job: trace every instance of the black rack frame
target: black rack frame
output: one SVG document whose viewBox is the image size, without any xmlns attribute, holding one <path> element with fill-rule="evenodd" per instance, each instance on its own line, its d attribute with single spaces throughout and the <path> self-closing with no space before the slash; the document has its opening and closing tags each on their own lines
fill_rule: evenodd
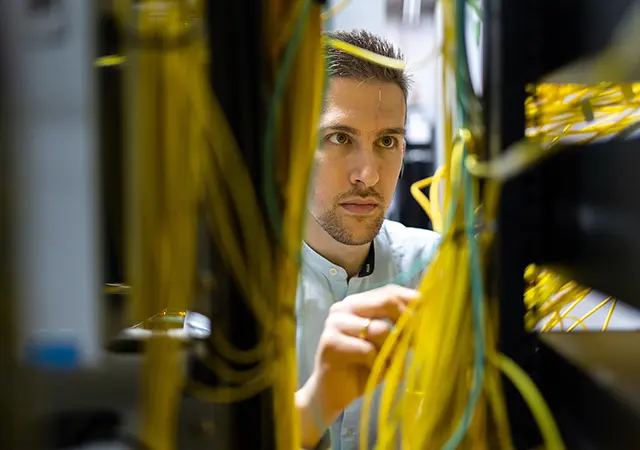
<svg viewBox="0 0 640 450">
<path fill-rule="evenodd" d="M 489 293 L 500 301 L 500 349 L 526 370 L 535 380 L 550 403 L 568 447 L 574 449 L 632 448 L 640 433 L 640 413 L 594 378 L 590 368 L 577 359 L 569 360 L 559 344 L 564 341 L 588 338 L 565 334 L 548 339 L 524 332 L 523 271 L 529 263 L 544 264 L 588 286 L 630 301 L 640 298 L 637 281 L 640 274 L 640 238 L 635 230 L 640 229 L 640 199 L 634 195 L 640 182 L 633 169 L 640 166 L 640 145 L 636 142 L 611 141 L 601 144 L 569 148 L 505 184 L 502 189 L 494 263 L 491 268 Z M 522 0 L 484 0 L 484 76 L 485 150 L 488 157 L 525 138 L 525 111 L 526 87 L 566 64 L 603 48 L 634 0 Z M 517 392 L 505 380 L 505 390 L 515 446 L 519 449 L 533 448 L 542 442 L 530 413 Z M 625 338 L 640 342 L 640 334 L 629 332 Z M 608 333 L 603 339 L 620 339 L 619 333 Z M 603 180 L 597 185 L 593 184 L 596 173 Z"/>
<path fill-rule="evenodd" d="M 226 117 L 255 186 L 262 186 L 262 138 L 266 124 L 266 117 L 268 92 L 264 83 L 267 55 L 263 37 L 264 12 L 265 3 L 257 0 L 241 0 L 230 2 L 215 0 L 206 0 L 205 22 L 210 60 L 209 82 Z M 190 397 L 186 399 L 183 409 L 188 414 L 193 413 L 196 417 L 211 414 L 216 418 L 216 431 L 203 441 L 198 448 L 214 445 L 221 448 L 238 449 L 249 448 L 267 450 L 275 448 L 273 392 L 270 388 L 248 399 L 227 405 L 218 404 L 212 409 Z M 248 350 L 258 345 L 261 333 L 257 319 L 243 297 L 243 291 L 234 279 L 219 254 L 216 246 L 212 242 L 207 247 L 217 282 L 216 289 L 210 295 L 210 306 L 209 315 L 213 324 L 226 324 L 230 343 L 238 349 Z M 191 377 L 204 384 L 217 387 L 226 385 L 198 358 L 194 358 L 191 368 Z M 206 351 L 218 354 L 217 347 L 208 341 Z M 226 361 L 233 368 L 240 371 L 251 368 Z M 226 360 L 222 354 L 216 357 Z M 247 253 L 253 249 L 242 249 Z"/>
</svg>

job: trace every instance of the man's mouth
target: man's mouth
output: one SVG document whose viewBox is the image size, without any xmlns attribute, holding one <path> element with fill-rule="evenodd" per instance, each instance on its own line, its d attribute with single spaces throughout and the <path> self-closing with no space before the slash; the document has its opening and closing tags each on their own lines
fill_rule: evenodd
<svg viewBox="0 0 640 450">
<path fill-rule="evenodd" d="M 374 211 L 379 207 L 379 203 L 373 200 L 367 200 L 353 199 L 340 203 L 340 206 L 348 212 L 353 214 L 360 215 L 365 215 L 370 214 Z"/>
</svg>

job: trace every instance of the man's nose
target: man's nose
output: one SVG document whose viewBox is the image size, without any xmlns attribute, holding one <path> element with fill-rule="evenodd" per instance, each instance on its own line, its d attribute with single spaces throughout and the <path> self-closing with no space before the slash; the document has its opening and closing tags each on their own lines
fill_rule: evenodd
<svg viewBox="0 0 640 450">
<path fill-rule="evenodd" d="M 361 183 L 367 187 L 375 186 L 379 180 L 379 162 L 373 149 L 362 148 L 358 150 L 354 156 L 353 154 L 352 169 L 350 172 L 350 180 L 352 184 L 357 184 Z"/>
</svg>

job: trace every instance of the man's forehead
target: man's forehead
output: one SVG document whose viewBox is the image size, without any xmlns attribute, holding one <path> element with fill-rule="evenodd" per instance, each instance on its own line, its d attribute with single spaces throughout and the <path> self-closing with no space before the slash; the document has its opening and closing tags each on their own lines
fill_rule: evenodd
<svg viewBox="0 0 640 450">
<path fill-rule="evenodd" d="M 331 123 L 343 123 L 357 128 L 359 123 L 363 125 L 369 124 L 373 121 L 383 128 L 403 126 L 406 113 L 406 104 L 403 92 L 395 83 L 388 82 L 366 81 L 344 78 L 332 78 L 327 91 L 325 104 L 321 120 L 321 126 L 326 126 Z"/>
</svg>

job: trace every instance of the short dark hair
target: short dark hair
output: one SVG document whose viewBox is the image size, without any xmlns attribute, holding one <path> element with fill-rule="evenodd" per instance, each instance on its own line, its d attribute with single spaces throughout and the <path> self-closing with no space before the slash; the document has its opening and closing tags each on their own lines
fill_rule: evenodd
<svg viewBox="0 0 640 450">
<path fill-rule="evenodd" d="M 351 78 L 364 81 L 371 80 L 394 83 L 401 89 L 406 100 L 411 82 L 409 74 L 404 70 L 394 69 L 386 67 L 367 61 L 335 48 L 328 44 L 326 48 L 327 69 L 329 78 L 338 77 Z M 395 59 L 404 59 L 402 52 L 389 41 L 370 32 L 362 29 L 326 32 L 325 36 L 330 39 L 336 39 L 383 56 Z"/>
</svg>

